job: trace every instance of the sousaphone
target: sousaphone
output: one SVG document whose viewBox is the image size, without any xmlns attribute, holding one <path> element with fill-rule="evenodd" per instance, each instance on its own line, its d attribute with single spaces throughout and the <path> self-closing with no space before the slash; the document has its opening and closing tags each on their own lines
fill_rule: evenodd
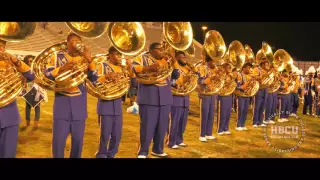
<svg viewBox="0 0 320 180">
<path fill-rule="evenodd" d="M 25 79 L 23 76 L 11 62 L 7 57 L 1 57 L 0 60 L 0 107 L 4 107 L 14 101 L 18 95 L 22 92 L 25 83 Z M 8 42 L 20 42 L 25 40 L 34 33 L 36 26 L 36 22 L 0 22 L 0 40 Z"/>
<path fill-rule="evenodd" d="M 46 74 L 47 65 L 52 61 L 54 56 L 59 52 L 67 52 L 67 43 L 68 42 L 64 41 L 53 45 L 43 50 L 35 59 L 32 64 L 32 68 L 35 74 L 35 82 L 40 86 L 45 89 L 59 92 L 60 91 L 64 91 L 71 88 L 76 87 L 82 83 L 87 79 L 87 70 L 90 62 L 86 62 L 84 58 L 77 63 L 73 68 L 61 73 L 53 80 L 46 77 L 45 72 Z M 102 22 L 67 22 L 66 24 L 72 32 L 82 37 L 88 38 L 92 39 L 97 38 L 104 34 L 106 30 L 108 23 Z M 79 51 L 83 51 L 83 44 L 77 44 L 75 48 Z"/>
<path fill-rule="evenodd" d="M 113 22 L 108 24 L 107 30 L 107 34 L 109 39 L 111 43 L 118 51 L 124 55 L 131 56 L 135 56 L 140 53 L 143 49 L 146 42 L 146 38 L 144 30 L 140 22 Z M 127 64 L 123 64 L 125 65 L 121 65 L 122 73 L 121 71 L 120 76 L 115 82 L 111 80 L 107 80 L 103 83 L 97 81 L 94 85 L 88 78 L 86 82 L 88 93 L 95 97 L 105 100 L 111 100 L 119 98 L 126 94 L 130 87 L 130 81 L 129 72 L 130 70 Z M 98 69 L 100 63 L 107 62 L 107 55 L 103 54 L 93 56 L 93 62 Z"/>
<path fill-rule="evenodd" d="M 209 56 L 212 60 L 211 62 L 215 65 L 219 65 L 219 63 L 223 57 L 226 52 L 226 46 L 224 40 L 222 36 L 219 32 L 214 30 L 211 30 L 206 33 L 202 52 L 203 58 L 203 63 L 197 63 L 202 65 L 199 65 L 199 72 L 202 73 L 206 74 L 207 77 L 210 78 L 212 83 L 208 85 L 202 85 L 198 84 L 197 90 L 201 95 L 210 96 L 219 92 L 220 89 L 224 86 L 225 74 L 226 73 L 219 74 L 220 68 L 216 68 L 216 74 L 209 74 L 207 67 L 204 65 L 205 61 L 205 57 Z"/>
</svg>

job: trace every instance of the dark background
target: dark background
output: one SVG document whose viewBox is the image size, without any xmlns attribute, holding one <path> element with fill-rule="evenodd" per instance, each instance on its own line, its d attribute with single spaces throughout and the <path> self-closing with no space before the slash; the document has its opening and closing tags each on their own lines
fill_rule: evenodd
<svg viewBox="0 0 320 180">
<path fill-rule="evenodd" d="M 201 28 L 204 24 L 209 28 L 205 31 L 211 30 L 215 30 L 220 32 L 224 39 L 227 47 L 234 40 L 239 40 L 243 45 L 248 44 L 252 48 L 255 53 L 260 49 L 261 49 L 262 41 L 266 41 L 273 49 L 273 53 L 278 49 L 285 49 L 292 57 L 294 61 L 320 61 L 320 22 L 193 22 L 192 25 L 194 33 L 195 39 L 201 43 L 203 43 L 204 36 Z"/>
</svg>

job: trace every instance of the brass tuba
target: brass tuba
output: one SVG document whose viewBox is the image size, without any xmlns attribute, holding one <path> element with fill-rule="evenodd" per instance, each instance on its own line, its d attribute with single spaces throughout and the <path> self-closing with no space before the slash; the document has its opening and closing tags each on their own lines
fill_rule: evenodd
<svg viewBox="0 0 320 180">
<path fill-rule="evenodd" d="M 141 24 L 137 22 L 113 22 L 108 24 L 107 31 L 108 37 L 112 45 L 122 54 L 130 56 L 134 56 L 138 54 L 142 51 L 144 47 L 146 42 L 146 38 L 144 30 Z M 91 83 L 91 81 L 87 79 L 86 84 L 88 91 L 88 93 L 95 97 L 105 100 L 111 100 L 119 98 L 125 94 L 126 94 L 130 87 L 130 80 L 127 63 L 126 65 L 122 65 L 122 71 L 119 78 L 115 82 L 107 80 L 103 83 L 97 82 L 95 85 Z M 100 64 L 107 61 L 107 55 L 95 55 L 92 60 L 96 68 Z"/>
<path fill-rule="evenodd" d="M 221 60 L 226 52 L 226 46 L 224 40 L 222 36 L 219 32 L 214 30 L 211 30 L 206 33 L 202 53 L 204 59 L 207 55 L 211 58 L 214 65 L 218 65 Z M 221 72 L 221 68 L 216 68 L 216 71 L 217 75 L 210 75 L 205 64 L 205 58 L 202 65 L 199 65 L 199 71 L 202 72 L 207 75 L 208 78 L 211 78 L 212 82 L 211 84 L 207 85 L 198 85 L 197 90 L 201 95 L 209 96 L 218 93 L 220 89 L 224 86 L 225 75 L 226 74 Z"/>
<path fill-rule="evenodd" d="M 188 49 L 191 45 L 193 40 L 193 34 L 192 27 L 190 22 L 164 22 L 163 25 L 163 30 L 165 53 L 168 55 L 170 49 L 172 48 L 179 51 L 184 51 Z M 173 70 L 173 62 L 171 57 L 169 57 L 166 64 L 165 64 L 160 68 L 158 70 L 155 74 L 155 72 L 141 73 L 137 73 L 136 76 L 137 82 L 144 84 L 156 84 L 168 78 L 171 74 Z M 145 52 L 140 56 L 148 56 L 148 58 L 152 59 L 156 62 L 149 52 Z"/>
<path fill-rule="evenodd" d="M 189 71 L 188 73 L 181 72 L 180 75 L 180 76 L 185 77 L 185 76 L 189 77 L 189 81 L 177 86 L 178 87 L 171 87 L 171 91 L 173 95 L 180 96 L 186 96 L 188 95 L 195 90 L 197 86 L 198 76 L 196 72 L 199 65 L 199 63 L 193 64 L 192 64 L 189 62 L 187 62 L 186 65 L 188 67 Z M 183 51 L 186 55 L 190 57 L 194 57 L 195 55 L 195 48 L 193 42 L 190 47 L 187 50 Z"/>
<path fill-rule="evenodd" d="M 268 89 L 268 93 L 273 93 L 277 91 L 280 87 L 281 84 L 280 79 L 281 77 L 280 72 L 284 69 L 287 64 L 291 62 L 291 58 L 289 54 L 284 50 L 282 49 L 278 49 L 274 54 L 274 56 L 272 64 L 273 68 L 276 72 L 275 74 L 275 78 L 273 82 L 269 87 Z"/>
<path fill-rule="evenodd" d="M 228 49 L 228 53 L 227 53 L 224 55 L 229 57 L 224 57 L 225 63 L 228 63 L 232 65 L 239 71 L 244 64 L 246 59 L 246 53 L 244 48 L 240 41 L 234 40 L 236 41 L 232 41 Z M 231 75 L 227 75 L 225 81 L 223 88 L 219 91 L 219 95 L 222 96 L 228 96 L 232 94 L 235 91 L 237 84 L 235 80 L 236 76 L 232 73 L 229 74 Z"/>
<path fill-rule="evenodd" d="M 66 22 L 66 24 L 72 32 L 73 32 L 81 37 L 92 38 L 92 39 L 101 37 L 106 31 L 108 26 L 108 23 L 106 22 Z"/>
<path fill-rule="evenodd" d="M 6 59 L 6 57 L 2 57 L 0 60 L 0 107 L 4 107 L 14 101 L 21 92 L 25 83 L 25 79 L 22 75 L 11 62 L 10 60 Z M 0 40 L 11 42 L 20 42 L 26 39 L 26 38 L 34 33 L 36 26 L 36 22 L 0 22 Z"/>
<path fill-rule="evenodd" d="M 130 87 L 130 80 L 127 69 L 127 66 L 124 66 L 120 69 L 122 69 L 122 73 L 121 73 L 119 78 L 114 82 L 111 80 L 106 80 L 104 83 L 98 82 L 94 84 L 88 79 L 86 79 L 86 86 L 89 94 L 100 99 L 105 100 L 111 100 L 119 98 L 126 94 Z M 103 54 L 98 54 L 93 57 L 93 61 L 96 65 L 97 68 L 99 64 L 100 64 L 107 61 L 107 55 Z"/>
<path fill-rule="evenodd" d="M 246 44 L 245 46 L 245 50 L 246 62 L 251 63 L 254 67 L 256 64 L 256 60 L 255 55 L 253 51 L 250 46 Z"/>
<path fill-rule="evenodd" d="M 49 47 L 43 50 L 35 59 L 32 64 L 32 68 L 35 74 L 35 80 L 38 85 L 46 89 L 56 91 L 63 91 L 71 88 L 76 87 L 82 83 L 87 79 L 87 74 L 86 72 L 90 62 L 86 62 L 83 57 L 83 60 L 79 62 L 71 69 L 64 72 L 60 74 L 53 80 L 50 79 L 45 76 L 45 72 L 47 64 L 49 64 L 53 56 L 59 52 L 67 52 L 67 42 L 60 42 Z M 82 37 L 89 38 L 96 38 L 101 36 L 106 30 L 106 23 L 94 22 L 67 22 L 66 24 L 70 29 L 74 33 Z M 79 51 L 83 51 L 83 44 L 77 44 L 75 48 Z"/>
<path fill-rule="evenodd" d="M 281 62 L 281 66 L 279 66 L 279 71 L 285 69 L 287 69 L 289 73 L 290 72 L 292 71 L 293 61 L 289 53 L 282 49 L 278 49 L 280 50 L 277 50 L 274 56 L 275 59 L 277 59 L 277 61 Z M 294 88 L 295 84 L 295 80 L 292 76 L 288 78 L 288 82 L 287 82 L 289 86 L 287 89 L 281 90 L 278 91 L 278 94 L 288 94 L 292 92 Z"/>
<path fill-rule="evenodd" d="M 266 42 L 262 42 L 262 48 L 257 52 L 256 59 L 256 63 L 259 65 L 262 61 L 263 59 L 267 60 L 270 64 L 274 64 L 274 59 L 272 49 Z M 270 86 L 273 82 L 274 81 L 275 73 L 273 70 L 270 71 L 265 74 L 263 74 L 261 75 L 260 84 L 260 89 L 266 88 Z"/>
</svg>

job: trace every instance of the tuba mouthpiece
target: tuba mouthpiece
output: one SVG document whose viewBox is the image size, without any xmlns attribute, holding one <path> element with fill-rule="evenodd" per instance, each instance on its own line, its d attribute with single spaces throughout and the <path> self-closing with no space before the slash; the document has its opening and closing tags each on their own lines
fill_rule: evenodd
<svg viewBox="0 0 320 180">
<path fill-rule="evenodd" d="M 84 50 L 84 45 L 79 43 L 80 44 L 76 44 L 75 48 L 77 48 L 75 49 L 81 52 L 85 51 Z"/>
</svg>

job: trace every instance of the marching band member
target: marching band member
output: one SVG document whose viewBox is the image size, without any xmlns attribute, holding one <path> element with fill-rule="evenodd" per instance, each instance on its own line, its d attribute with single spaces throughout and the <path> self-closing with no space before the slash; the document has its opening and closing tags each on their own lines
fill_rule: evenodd
<svg viewBox="0 0 320 180">
<path fill-rule="evenodd" d="M 97 105 L 97 113 L 99 116 L 100 132 L 100 136 L 99 149 L 95 156 L 98 158 L 113 158 L 118 151 L 119 144 L 121 139 L 123 119 L 122 111 L 121 96 L 117 99 L 109 100 L 105 100 L 99 99 Z M 107 61 L 100 64 L 98 68 L 98 73 L 94 73 L 95 77 L 90 80 L 94 82 L 98 81 L 102 83 L 109 79 L 115 81 L 120 78 L 119 73 L 122 73 L 121 62 L 121 58 L 122 54 L 115 48 L 111 46 L 108 51 L 109 52 Z M 93 61 L 90 66 L 94 66 L 94 62 Z"/>
<path fill-rule="evenodd" d="M 17 149 L 18 137 L 18 125 L 20 124 L 21 120 L 20 114 L 17 105 L 16 101 L 13 102 L 3 107 L 0 107 L 0 158 L 15 158 Z M 17 59 L 15 56 L 5 52 L 6 41 L 0 40 L 0 73 L 7 70 L 8 63 L 12 63 L 17 69 L 27 80 L 27 82 L 34 80 L 34 74 L 31 72 L 30 67 L 23 62 Z"/>
<path fill-rule="evenodd" d="M 171 108 L 171 121 L 169 133 L 168 147 L 171 148 L 176 149 L 180 146 L 185 147 L 186 145 L 183 141 L 183 136 L 187 123 L 189 106 L 190 104 L 190 95 L 182 96 L 173 95 L 173 104 Z M 182 85 L 190 80 L 189 76 L 183 76 L 183 74 L 187 74 L 188 72 L 192 70 L 187 66 L 187 63 L 185 59 L 186 57 L 185 53 L 181 51 L 179 51 L 175 53 L 175 57 L 174 70 L 173 70 L 171 79 L 172 83 L 171 83 L 174 87 Z"/>
<path fill-rule="evenodd" d="M 267 100 L 266 105 L 265 116 L 265 120 L 262 122 L 265 124 L 275 124 L 275 122 L 274 120 L 276 116 L 277 111 L 278 99 L 278 95 L 277 91 L 275 92 L 268 92 Z M 274 82 L 275 81 L 280 77 L 275 76 Z M 272 68 L 273 68 L 272 64 L 271 67 Z"/>
<path fill-rule="evenodd" d="M 225 96 L 223 96 L 219 95 L 218 98 L 219 107 L 218 122 L 218 135 L 228 134 L 232 134 L 231 133 L 229 130 L 230 118 L 232 110 L 232 106 L 233 102 L 232 94 Z M 230 64 L 229 63 L 225 63 L 222 65 L 226 76 L 225 81 L 235 81 L 234 76 L 232 73 L 232 68 Z"/>
<path fill-rule="evenodd" d="M 36 89 L 36 93 L 34 93 L 32 97 L 33 101 L 30 101 L 36 103 L 40 101 L 40 96 L 42 96 L 45 102 L 48 102 L 47 92 L 35 83 L 36 82 L 31 81 L 31 82 L 26 83 L 26 88 L 23 90 L 25 94 L 28 89 L 34 88 Z M 40 113 L 40 103 L 34 107 L 35 112 L 34 127 L 36 129 L 37 129 L 39 125 Z M 30 124 L 30 117 L 31 105 L 26 101 L 25 117 L 26 119 L 26 126 L 27 128 Z M 26 55 L 28 56 L 25 56 L 23 61 L 29 66 L 31 66 L 33 59 L 34 61 L 35 56 L 31 55 Z"/>
<path fill-rule="evenodd" d="M 245 127 L 246 120 L 250 102 L 250 98 L 252 97 L 237 97 L 238 106 L 237 113 L 237 125 L 236 130 L 241 131 L 245 131 L 249 130 Z M 242 71 L 239 76 L 238 74 L 236 81 L 237 83 L 237 89 L 243 90 L 246 89 L 247 85 L 248 85 L 248 81 L 252 78 L 251 74 L 253 66 L 251 63 L 245 63 L 242 69 Z"/>
<path fill-rule="evenodd" d="M 299 82 L 299 77 L 297 72 L 293 72 L 292 75 L 295 80 L 295 82 L 293 90 L 290 95 L 291 96 L 290 101 L 291 99 L 291 109 L 290 113 L 291 112 L 290 116 L 297 117 L 297 112 L 299 105 L 299 97 L 300 95 L 301 97 L 301 93 L 299 96 L 299 89 L 301 88 L 300 80 Z"/>
<path fill-rule="evenodd" d="M 267 125 L 263 124 L 263 112 L 264 112 L 266 108 L 266 104 L 268 96 L 268 88 L 262 88 L 264 89 L 260 89 L 254 97 L 254 112 L 253 123 L 253 127 L 256 128 L 259 126 L 261 127 L 265 127 Z M 257 74 L 259 79 L 260 76 L 261 78 L 261 75 L 268 73 L 270 64 L 265 58 L 260 64 L 260 69 L 259 67 L 255 68 L 255 73 L 253 74 Z"/>
<path fill-rule="evenodd" d="M 134 105 L 134 102 L 136 102 L 137 92 L 138 85 L 136 79 L 135 75 L 131 70 L 130 75 L 130 86 L 128 94 L 128 96 L 130 99 L 130 106 Z"/>
<path fill-rule="evenodd" d="M 237 97 L 234 93 L 233 95 L 233 104 L 232 111 L 235 112 L 236 112 L 237 106 Z M 234 67 L 232 70 L 233 73 L 236 73 L 237 71 L 236 67 L 235 69 Z"/>
<path fill-rule="evenodd" d="M 87 117 L 87 91 L 83 83 L 76 88 L 71 88 L 66 91 L 60 92 L 55 92 L 55 95 L 53 107 L 53 128 L 52 151 L 54 158 L 64 158 L 64 152 L 66 139 L 71 132 L 72 142 L 70 157 L 73 158 L 79 158 L 81 157 L 85 127 L 85 121 Z M 90 63 L 91 61 L 91 53 L 86 45 L 83 52 L 77 50 L 75 46 L 82 42 L 81 37 L 74 33 L 70 33 L 67 38 L 67 52 L 61 51 L 52 56 L 51 63 L 47 69 L 46 76 L 52 80 L 60 74 L 72 68 L 77 62 L 82 61 L 84 57 L 86 61 Z"/>
<path fill-rule="evenodd" d="M 314 104 L 315 113 L 314 111 L 315 115 L 315 117 L 318 117 L 316 118 L 320 117 L 320 108 L 318 104 L 319 104 L 319 86 L 318 88 L 319 84 L 315 82 L 317 81 L 315 80 L 319 80 L 320 76 L 320 66 L 317 70 L 317 71 L 314 78 L 315 86 L 314 91 L 315 89 Z"/>
<path fill-rule="evenodd" d="M 280 80 L 281 84 L 279 90 L 281 92 L 285 92 L 278 95 L 279 97 L 279 104 L 280 104 L 279 108 L 280 114 L 279 112 L 280 117 L 278 120 L 278 122 L 287 122 L 288 120 L 289 115 L 290 103 L 289 83 L 289 74 L 287 70 L 285 68 L 282 72 Z"/>
<path fill-rule="evenodd" d="M 138 83 L 138 94 L 137 101 L 139 105 L 140 125 L 140 145 L 138 154 L 138 158 L 146 158 L 148 154 L 151 141 L 153 141 L 152 155 L 160 157 L 166 157 L 169 155 L 164 152 L 164 139 L 168 129 L 169 121 L 169 114 L 171 110 L 171 106 L 173 102 L 170 83 L 169 78 L 157 84 L 146 84 Z M 135 74 L 139 73 L 150 72 L 158 72 L 158 68 L 162 67 L 167 65 L 167 60 L 163 57 L 164 52 L 164 48 L 160 43 L 156 42 L 151 44 L 149 48 L 149 52 L 143 54 L 136 59 L 133 63 L 133 70 Z"/>
<path fill-rule="evenodd" d="M 312 115 L 312 110 L 313 98 L 312 93 L 314 90 L 314 77 L 313 79 L 314 73 L 315 71 L 313 66 L 311 66 L 306 73 L 307 76 L 305 80 L 304 87 L 304 101 L 303 114 Z M 307 113 L 307 111 L 309 108 L 309 113 Z"/>
<path fill-rule="evenodd" d="M 211 140 L 216 138 L 212 135 L 213 128 L 214 118 L 214 110 L 215 102 L 217 98 L 217 94 L 211 95 L 212 96 L 207 96 L 199 94 L 200 104 L 200 116 L 201 120 L 200 135 L 199 140 L 202 142 L 207 142 L 207 139 Z M 217 77 L 217 69 L 215 65 L 213 63 L 211 58 L 207 55 L 206 54 L 205 59 L 206 64 L 201 64 L 199 67 L 199 75 L 198 84 L 201 86 L 205 86 L 212 83 L 212 79 Z"/>
</svg>

